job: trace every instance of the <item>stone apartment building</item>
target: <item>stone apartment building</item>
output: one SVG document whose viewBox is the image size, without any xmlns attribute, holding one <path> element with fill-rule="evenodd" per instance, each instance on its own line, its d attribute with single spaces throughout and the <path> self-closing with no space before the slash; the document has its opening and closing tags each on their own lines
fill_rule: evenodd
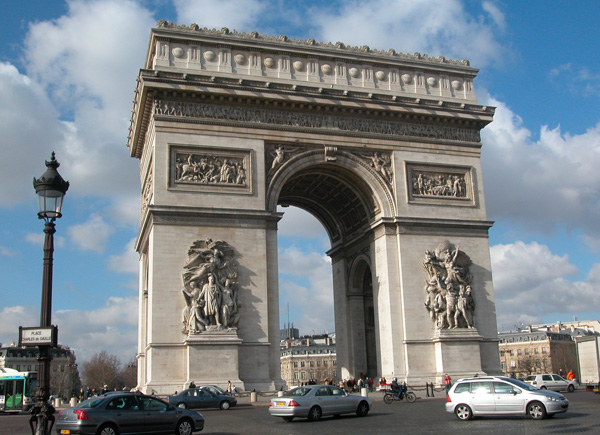
<svg viewBox="0 0 600 435">
<path fill-rule="evenodd" d="M 52 356 L 50 377 L 51 383 L 50 388 L 50 393 L 59 395 L 66 399 L 70 398 L 72 394 L 77 393 L 81 386 L 75 353 L 69 347 L 60 345 L 52 350 Z M 38 351 L 37 347 L 20 347 L 12 343 L 8 346 L 0 346 L 0 367 L 13 369 L 23 372 L 38 372 Z"/>
<path fill-rule="evenodd" d="M 318 383 L 324 383 L 327 381 L 338 382 L 337 373 L 336 350 L 335 340 L 330 335 L 322 339 L 304 338 L 293 340 L 282 340 L 280 360 L 281 364 L 281 375 L 288 389 L 311 381 Z"/>
<path fill-rule="evenodd" d="M 508 332 L 499 333 L 500 344 L 499 344 L 501 367 L 503 372 L 508 376 L 512 375 L 519 378 L 535 373 L 558 373 L 562 370 L 565 375 L 570 370 L 577 371 L 577 353 L 574 338 L 583 336 L 599 334 L 600 324 L 597 320 L 584 322 L 559 323 L 548 325 L 534 325 Z"/>
</svg>

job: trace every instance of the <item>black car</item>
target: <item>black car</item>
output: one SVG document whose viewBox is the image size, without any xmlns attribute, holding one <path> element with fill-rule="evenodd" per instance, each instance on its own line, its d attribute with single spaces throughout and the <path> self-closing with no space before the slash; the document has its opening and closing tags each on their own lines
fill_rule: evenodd
<svg viewBox="0 0 600 435">
<path fill-rule="evenodd" d="M 132 393 L 123 392 L 102 395 L 88 399 L 74 407 L 60 411 L 56 424 L 56 434 L 108 435 L 131 434 L 168 434 L 187 435 L 204 429 L 204 418 L 200 413 L 193 411 L 176 407 L 157 398 L 139 393 Z"/>
<path fill-rule="evenodd" d="M 170 396 L 167 399 L 169 403 L 175 406 L 183 408 L 207 408 L 211 407 L 218 408 L 225 410 L 229 409 L 237 404 L 237 399 L 229 394 L 221 394 L 208 388 L 201 387 L 199 388 L 192 388 L 185 390 L 178 394 Z"/>
</svg>

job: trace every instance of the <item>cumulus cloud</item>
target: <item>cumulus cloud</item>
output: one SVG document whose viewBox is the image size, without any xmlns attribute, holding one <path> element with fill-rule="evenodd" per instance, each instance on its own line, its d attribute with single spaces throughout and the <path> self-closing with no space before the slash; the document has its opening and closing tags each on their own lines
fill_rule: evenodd
<svg viewBox="0 0 600 435">
<path fill-rule="evenodd" d="M 578 274 L 578 268 L 570 262 L 568 255 L 560 256 L 553 254 L 547 246 L 534 242 L 530 243 L 516 242 L 517 243 L 496 245 L 491 248 L 491 254 L 499 329 L 508 329 L 521 322 L 528 324 L 541 322 L 544 315 L 557 312 L 572 313 L 593 311 L 600 303 L 600 295 L 597 291 L 600 278 L 600 264 L 595 264 L 585 278 L 580 281 L 572 281 L 567 278 Z"/>
<path fill-rule="evenodd" d="M 103 217 L 99 215 L 92 215 L 85 223 L 71 226 L 67 230 L 70 239 L 74 244 L 77 247 L 82 250 L 90 250 L 99 253 L 103 253 L 105 249 L 109 236 L 115 232 L 114 228 L 107 223 L 105 221 Z"/>
<path fill-rule="evenodd" d="M 504 103 L 489 96 L 483 103 L 497 107 L 493 122 L 482 131 L 482 163 L 488 213 L 492 219 L 507 219 L 520 224 L 527 230 L 538 234 L 542 233 L 549 234 L 560 226 L 564 226 L 569 230 L 579 229 L 585 233 L 585 239 L 592 248 L 600 245 L 600 230 L 597 224 L 600 217 L 600 173 L 597 169 L 600 165 L 600 123 L 579 135 L 562 134 L 560 127 L 550 128 L 542 125 L 538 140 L 533 139 L 531 131 L 524 127 L 520 118 Z"/>
<path fill-rule="evenodd" d="M 66 133 L 58 118 L 58 113 L 46 95 L 43 88 L 23 74 L 13 65 L 0 62 L 0 135 L 3 143 L 0 170 L 5 180 L 11 180 L 10 189 L 0 189 L 0 206 L 11 208 L 17 204 L 29 201 L 33 202 L 35 197 L 33 193 L 32 178 L 41 176 L 45 171 L 44 160 L 50 160 L 51 151 L 56 150 L 58 158 L 60 158 L 61 145 Z"/>
<path fill-rule="evenodd" d="M 284 305 L 289 302 L 291 311 L 302 313 L 300 319 L 296 318 L 290 319 L 302 334 L 307 334 L 314 330 L 318 332 L 326 331 L 330 332 L 335 330 L 333 312 L 333 288 L 331 263 L 329 257 L 315 252 L 304 252 L 296 247 L 292 246 L 281 251 L 279 256 L 281 319 L 285 319 Z"/>
<path fill-rule="evenodd" d="M 132 239 L 125 246 L 122 253 L 118 255 L 113 255 L 109 256 L 108 265 L 109 269 L 117 272 L 124 273 L 137 274 L 139 266 L 139 256 L 134 247 L 136 239 Z"/>
<path fill-rule="evenodd" d="M 60 341 L 75 350 L 78 361 L 87 361 L 95 354 L 103 350 L 118 356 L 122 362 L 131 360 L 137 351 L 137 325 L 138 301 L 137 297 L 122 298 L 116 297 L 109 297 L 104 306 L 90 310 L 71 310 L 57 311 L 53 317 L 53 323 L 59 325 L 60 331 Z"/>
<path fill-rule="evenodd" d="M 458 59 L 469 58 L 472 64 L 482 67 L 498 59 L 506 49 L 500 45 L 495 34 L 502 30 L 503 16 L 497 8 L 486 2 L 480 17 L 470 16 L 460 0 L 425 0 L 405 2 L 399 2 L 391 0 L 369 0 L 334 3 L 329 9 L 317 7 L 309 11 L 309 22 L 318 29 L 320 39 L 324 41 L 340 41 L 350 45 L 361 46 L 367 44 L 374 48 L 385 49 L 392 48 L 405 53 L 419 52 L 434 56 L 444 56 Z"/>
<path fill-rule="evenodd" d="M 60 128 L 62 143 L 58 158 L 64 167 L 63 177 L 71 182 L 70 195 L 105 195 L 112 199 L 139 193 L 137 161 L 129 156 L 124 146 L 128 129 L 130 109 L 138 71 L 143 64 L 149 36 L 149 30 L 155 23 L 151 13 L 136 1 L 107 0 L 78 1 L 69 1 L 67 14 L 53 21 L 38 22 L 30 25 L 25 45 L 24 55 L 28 78 L 49 93 L 61 114 L 62 121 L 56 128 Z M 39 134 L 46 134 L 42 128 Z"/>
<path fill-rule="evenodd" d="M 4 307 L 0 313 L 0 343 L 3 345 L 8 345 L 13 342 L 17 343 L 19 339 L 18 334 L 18 326 L 39 325 L 39 311 L 34 310 L 32 306 L 22 306 L 14 306 Z"/>
<path fill-rule="evenodd" d="M 246 30 L 257 22 L 263 12 L 271 6 L 267 2 L 258 0 L 205 0 L 201 2 L 186 0 L 174 0 L 173 3 L 176 9 L 178 23 L 187 25 L 195 23 L 202 27 L 215 28 L 227 27 L 233 30 Z"/>
</svg>

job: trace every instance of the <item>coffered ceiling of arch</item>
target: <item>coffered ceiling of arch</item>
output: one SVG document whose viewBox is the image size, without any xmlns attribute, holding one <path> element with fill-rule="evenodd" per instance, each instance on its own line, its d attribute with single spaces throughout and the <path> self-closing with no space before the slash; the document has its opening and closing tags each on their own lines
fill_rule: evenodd
<svg viewBox="0 0 600 435">
<path fill-rule="evenodd" d="M 280 194 L 278 202 L 281 205 L 290 205 L 297 206 L 312 213 L 323 223 L 333 244 L 340 240 L 346 240 L 366 228 L 379 209 L 368 186 L 356 176 L 341 171 L 330 165 L 307 168 L 297 173 L 286 182 Z"/>
</svg>

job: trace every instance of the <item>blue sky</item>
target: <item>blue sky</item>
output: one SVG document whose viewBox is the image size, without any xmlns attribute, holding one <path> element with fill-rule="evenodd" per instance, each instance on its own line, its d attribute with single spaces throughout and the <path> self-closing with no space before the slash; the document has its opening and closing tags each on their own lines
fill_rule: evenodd
<svg viewBox="0 0 600 435">
<path fill-rule="evenodd" d="M 54 277 L 53 323 L 58 324 L 60 342 L 74 348 L 81 362 L 104 349 L 127 362 L 136 354 L 137 302 L 137 261 L 133 246 L 139 219 L 138 161 L 129 157 L 125 144 L 136 76 L 144 61 L 150 30 L 160 19 L 212 28 L 225 28 L 334 42 L 468 60 L 481 71 L 474 83 L 480 104 L 497 107 L 494 122 L 482 131 L 482 161 L 488 218 L 497 222 L 489 232 L 499 327 L 503 331 L 519 324 L 600 318 L 600 112 L 600 32 L 597 25 L 600 3 L 568 1 L 382 0 L 343 1 L 189 0 L 153 0 L 37 1 L 1 2 L 0 87 L 0 168 L 4 181 L 0 194 L 0 343 L 17 341 L 18 327 L 39 324 L 42 264 L 43 222 L 38 220 L 32 179 L 44 173 L 44 163 L 55 150 L 63 177 L 72 183 L 65 201 L 64 216 L 57 223 Z M 304 333 L 334 331 L 330 266 L 324 253 L 330 247 L 323 229 L 311 216 L 290 207 L 279 230 L 281 323 L 286 322 L 288 301 L 291 321 Z"/>
</svg>

